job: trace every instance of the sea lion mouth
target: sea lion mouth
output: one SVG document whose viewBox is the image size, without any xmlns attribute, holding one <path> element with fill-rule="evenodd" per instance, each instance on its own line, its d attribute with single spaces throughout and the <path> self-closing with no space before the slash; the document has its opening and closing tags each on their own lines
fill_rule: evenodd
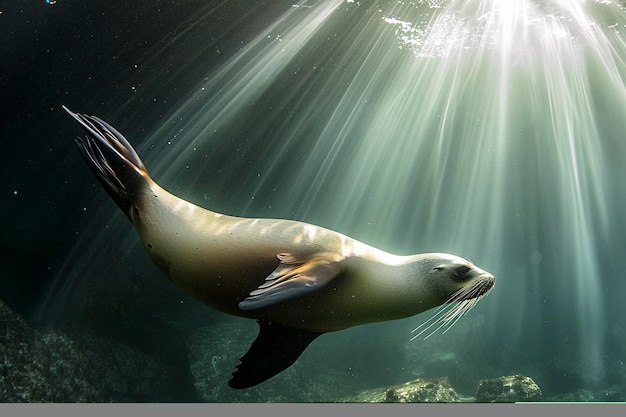
<svg viewBox="0 0 626 417">
<path fill-rule="evenodd" d="M 442 328 L 446 329 L 441 333 L 444 334 L 454 326 L 460 318 L 469 312 L 478 302 L 481 299 L 489 293 L 495 284 L 495 277 L 488 273 L 484 273 L 468 285 L 455 292 L 447 301 L 437 308 L 433 316 L 425 322 L 411 331 L 411 333 L 419 332 L 410 339 L 411 341 L 432 329 L 423 339 L 427 339 Z"/>
</svg>

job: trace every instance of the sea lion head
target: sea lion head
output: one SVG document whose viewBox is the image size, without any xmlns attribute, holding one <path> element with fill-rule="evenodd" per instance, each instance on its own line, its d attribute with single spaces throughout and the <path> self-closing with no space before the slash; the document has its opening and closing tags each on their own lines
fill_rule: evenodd
<svg viewBox="0 0 626 417">
<path fill-rule="evenodd" d="M 425 254 L 420 262 L 421 275 L 424 279 L 432 297 L 434 297 L 439 307 L 431 318 L 420 326 L 413 330 L 413 332 L 420 330 L 412 339 L 417 337 L 429 330 L 432 330 L 426 337 L 431 335 L 441 328 L 447 327 L 444 333 L 455 324 L 457 320 L 475 306 L 478 301 L 489 293 L 495 284 L 495 276 L 474 265 L 469 259 L 447 254 Z"/>
<path fill-rule="evenodd" d="M 469 259 L 449 254 L 431 254 L 427 256 L 424 274 L 435 292 L 442 297 L 442 302 L 450 302 L 467 300 L 483 296 L 495 285 L 495 277 L 488 272 L 483 270 L 472 263 Z M 452 298 L 453 295 L 458 293 L 458 296 Z"/>
</svg>

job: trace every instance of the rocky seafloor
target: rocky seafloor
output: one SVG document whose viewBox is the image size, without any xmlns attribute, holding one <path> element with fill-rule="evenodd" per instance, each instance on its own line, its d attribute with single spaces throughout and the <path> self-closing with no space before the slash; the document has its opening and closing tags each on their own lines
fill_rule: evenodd
<svg viewBox="0 0 626 417">
<path fill-rule="evenodd" d="M 256 327 L 253 321 L 237 322 L 237 332 L 229 322 L 192 329 L 185 336 L 185 342 L 178 345 L 177 359 L 173 361 L 143 351 L 118 340 L 75 330 L 36 330 L 0 300 L 0 402 L 500 402 L 539 401 L 624 401 L 626 386 L 618 384 L 595 391 L 582 390 L 545 397 L 535 381 L 528 376 L 517 374 L 491 378 L 481 378 L 473 392 L 463 395 L 456 390 L 447 376 L 413 378 L 407 382 L 391 384 L 376 388 L 373 382 L 355 378 L 354 374 L 336 366 L 319 370 L 321 361 L 332 361 L 327 352 L 313 349 L 282 374 L 258 386 L 245 390 L 232 390 L 227 385 L 228 379 Z M 454 354 L 444 353 L 433 360 L 453 375 L 456 361 Z"/>
</svg>

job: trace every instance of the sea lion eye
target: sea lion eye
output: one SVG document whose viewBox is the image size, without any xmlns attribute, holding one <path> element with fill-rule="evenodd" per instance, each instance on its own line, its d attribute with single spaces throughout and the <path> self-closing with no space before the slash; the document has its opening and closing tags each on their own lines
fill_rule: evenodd
<svg viewBox="0 0 626 417">
<path fill-rule="evenodd" d="M 462 265 L 458 267 L 454 271 L 456 275 L 462 277 L 466 275 L 466 274 L 472 269 L 465 265 Z"/>
</svg>

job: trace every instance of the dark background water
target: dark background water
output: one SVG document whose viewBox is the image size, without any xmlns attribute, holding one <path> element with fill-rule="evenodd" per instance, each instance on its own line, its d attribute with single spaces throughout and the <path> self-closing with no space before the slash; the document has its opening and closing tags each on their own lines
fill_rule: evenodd
<svg viewBox="0 0 626 417">
<path fill-rule="evenodd" d="M 0 203 L 0 298 L 36 327 L 77 329 L 117 340 L 176 368 L 191 368 L 197 389 L 216 392 L 201 398 L 215 401 L 330 400 L 329 391 L 348 393 L 357 389 L 402 382 L 417 376 L 448 376 L 458 390 L 471 396 L 478 379 L 522 372 L 536 379 L 548 395 L 585 389 L 600 391 L 626 384 L 626 335 L 622 322 L 626 285 L 620 270 L 626 244 L 621 214 L 626 209 L 620 165 L 625 152 L 621 142 L 623 124 L 611 98 L 596 98 L 598 124 L 602 126 L 604 159 L 597 161 L 608 173 L 603 184 L 610 196 L 610 233 L 604 235 L 599 219 L 593 257 L 598 259 L 600 296 L 605 328 L 581 331 L 575 295 L 586 290 L 567 285 L 576 263 L 567 249 L 575 243 L 554 224 L 561 214 L 551 199 L 559 190 L 559 183 L 546 177 L 531 180 L 543 167 L 539 163 L 527 172 L 512 163 L 508 174 L 521 186 L 503 200 L 502 212 L 520 211 L 523 223 L 509 222 L 496 234 L 501 245 L 488 256 L 490 242 L 477 242 L 477 249 L 450 242 L 459 230 L 442 228 L 434 240 L 422 241 L 403 232 L 415 229 L 411 199 L 404 201 L 403 221 L 389 222 L 393 232 L 376 234 L 376 218 L 365 209 L 350 222 L 338 221 L 332 210 L 323 210 L 329 199 L 350 198 L 340 193 L 310 193 L 308 188 L 281 190 L 280 174 L 298 176 L 297 165 L 270 177 L 264 184 L 256 184 L 257 160 L 271 153 L 271 141 L 296 120 L 288 108 L 271 107 L 292 90 L 300 92 L 303 87 L 287 77 L 228 127 L 216 139 L 229 145 L 212 149 L 211 165 L 192 173 L 177 162 L 178 171 L 170 176 L 165 168 L 155 170 L 170 191 L 203 205 L 238 215 L 288 217 L 332 227 L 390 250 L 424 252 L 433 250 L 458 251 L 473 258 L 478 253 L 480 263 L 500 280 L 493 294 L 452 331 L 425 341 L 406 343 L 415 319 L 354 329 L 322 338 L 303 355 L 298 372 L 277 380 L 272 389 L 245 394 L 220 391 L 238 357 L 254 337 L 254 324 L 215 313 L 193 302 L 161 277 L 142 252 L 128 224 L 89 173 L 71 139 L 80 132 L 59 106 L 100 116 L 124 133 L 156 167 L 158 150 L 175 153 L 162 144 L 144 142 L 165 124 L 164 141 L 174 138 L 176 111 L 188 105 L 188 94 L 226 65 L 266 27 L 293 5 L 288 1 L 164 1 L 142 2 L 60 0 L 51 6 L 43 1 L 13 1 L 0 5 Z M 366 41 L 350 36 L 350 30 L 376 9 L 376 1 L 357 12 L 344 14 L 344 32 L 323 33 L 319 48 L 329 69 L 346 43 Z M 586 338 L 602 338 L 604 375 L 600 381 L 585 373 L 580 356 Z M 309 397 L 293 397 L 283 394 L 293 382 L 312 381 L 332 388 Z M 333 110 L 299 96 L 290 98 L 294 110 L 317 107 L 313 115 L 323 121 Z M 304 125 L 303 144 L 296 156 L 301 162 L 315 145 L 316 128 Z M 433 224 L 448 224 L 464 207 L 447 205 Z M 346 86 L 360 69 L 359 63 L 342 63 Z M 532 244 L 516 237 L 524 235 L 521 224 L 532 225 L 535 235 Z M 203 364 L 222 361 L 225 371 L 212 375 Z M 532 149 L 522 147 L 517 159 L 523 163 L 536 156 Z M 314 58 L 302 52 L 295 60 L 294 68 Z M 238 345 L 231 359 L 222 353 L 230 343 Z M 358 151 L 357 139 L 342 149 L 347 154 Z M 338 102 L 348 88 L 326 93 Z M 342 170 L 326 171 L 330 183 Z M 268 120 L 262 132 L 254 131 L 264 118 Z M 256 189 L 256 202 L 249 203 Z"/>
<path fill-rule="evenodd" d="M 76 109 L 90 107 L 90 112 L 104 117 L 116 113 L 118 124 L 128 137 L 140 137 L 161 120 L 202 76 L 239 48 L 254 32 L 255 25 L 263 25 L 264 13 L 272 17 L 272 8 L 285 9 L 289 2 L 230 2 L 212 19 L 210 13 L 221 2 L 155 2 L 132 4 L 121 2 L 83 2 L 63 1 L 50 6 L 43 1 L 15 1 L 2 5 L 1 85 L 2 90 L 2 137 L 0 153 L 2 157 L 2 258 L 3 275 L 14 278 L 2 280 L 3 299 L 27 316 L 44 294 L 62 255 L 74 242 L 85 214 L 80 207 L 101 192 L 85 171 L 70 139 L 78 133 L 59 108 L 63 103 Z M 208 13 L 201 28 L 189 27 Z"/>
</svg>

